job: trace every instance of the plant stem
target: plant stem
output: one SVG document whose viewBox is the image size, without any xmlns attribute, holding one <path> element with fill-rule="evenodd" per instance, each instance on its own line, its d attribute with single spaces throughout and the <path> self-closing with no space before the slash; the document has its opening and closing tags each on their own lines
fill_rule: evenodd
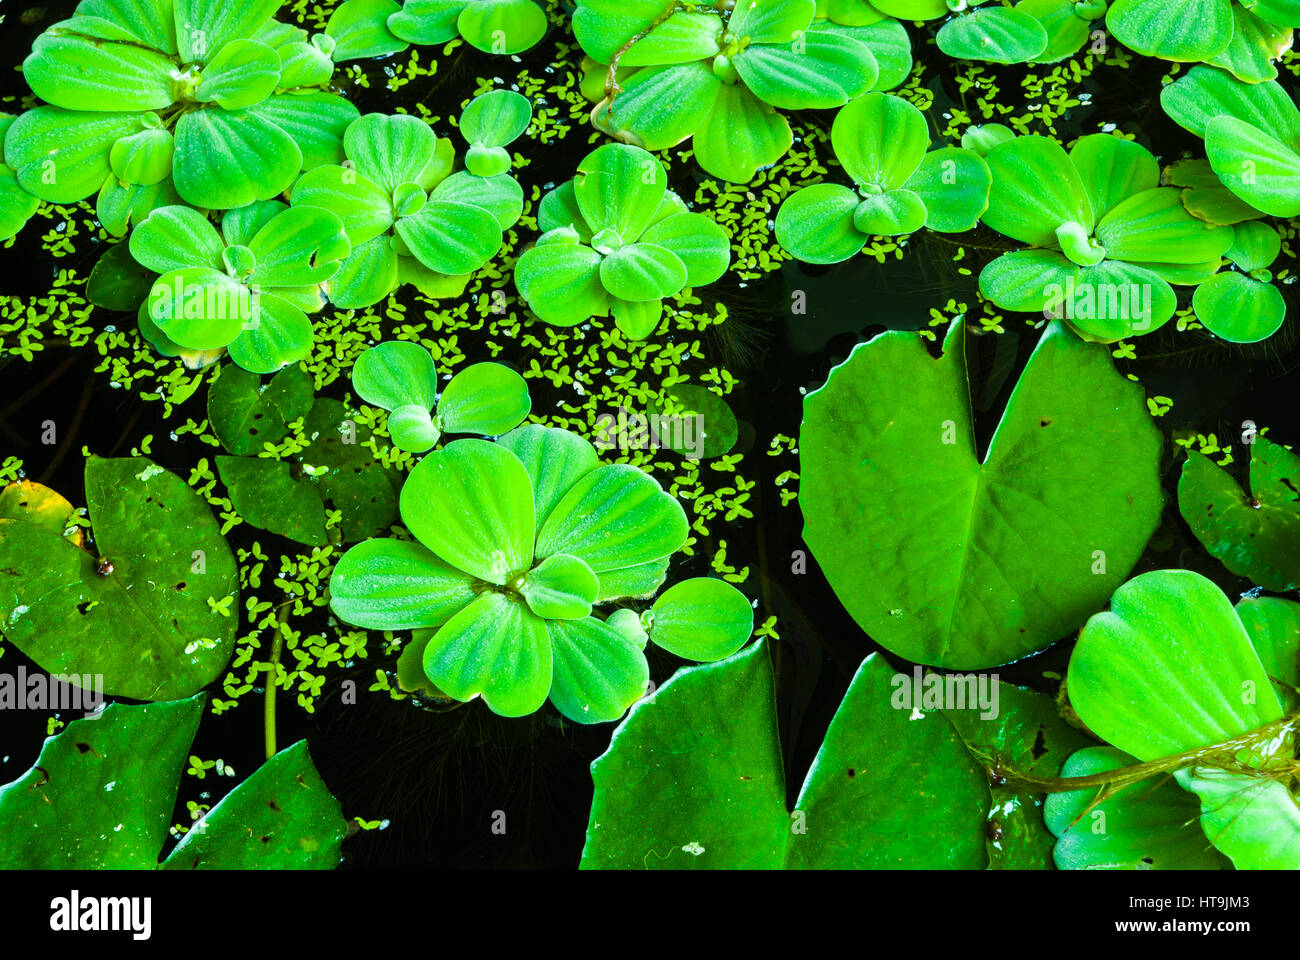
<svg viewBox="0 0 1300 960">
<path fill-rule="evenodd" d="M 277 753 L 276 720 L 276 676 L 282 648 L 282 636 L 277 629 L 273 643 L 273 647 L 266 685 L 264 705 L 264 730 L 266 759 L 270 760 Z"/>
</svg>

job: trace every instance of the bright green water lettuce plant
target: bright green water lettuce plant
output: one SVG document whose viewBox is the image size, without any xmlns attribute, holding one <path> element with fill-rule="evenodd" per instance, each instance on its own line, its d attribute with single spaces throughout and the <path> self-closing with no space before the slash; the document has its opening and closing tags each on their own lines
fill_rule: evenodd
<svg viewBox="0 0 1300 960">
<path fill-rule="evenodd" d="M 198 366 L 216 359 L 224 349 L 237 364 L 253 373 L 270 373 L 309 355 L 314 333 L 306 312 L 320 309 L 324 303 L 322 290 L 351 249 L 341 219 L 320 208 L 291 208 L 278 201 L 260 201 L 223 214 L 220 231 L 200 212 L 184 205 L 157 208 L 130 234 L 129 247 L 133 259 L 159 275 L 139 310 L 140 332 L 166 356 L 182 355 L 190 366 Z"/>
<path fill-rule="evenodd" d="M 1224 340 L 1236 343 L 1251 343 L 1266 339 L 1280 328 L 1285 319 L 1287 304 L 1274 282 L 1271 267 L 1281 252 L 1281 240 L 1275 228 L 1258 221 L 1248 221 L 1234 226 L 1234 242 L 1225 255 L 1235 269 L 1216 274 L 1199 285 L 1193 294 L 1193 306 L 1198 319 L 1207 329 Z"/>
<path fill-rule="evenodd" d="M 1292 28 L 1300 26 L 1300 3 L 1295 0 L 1180 0 L 1114 0 L 1106 13 L 1106 26 L 1122 44 L 1143 55 L 1181 62 L 1205 62 L 1229 71 L 1242 80 L 1252 82 L 1271 79 L 1278 74 L 1273 62 L 1291 47 Z"/>
<path fill-rule="evenodd" d="M 193 870 L 198 869 L 334 869 L 341 861 L 340 845 L 347 828 L 338 803 L 320 777 L 304 739 L 277 753 L 206 812 L 160 864 L 159 859 L 171 823 L 181 777 L 207 698 L 201 693 L 191 698 L 133 706 L 113 703 L 96 716 L 72 721 L 62 732 L 47 739 L 33 766 L 11 783 L 0 786 L 0 869 L 52 870 L 127 869 Z"/>
<path fill-rule="evenodd" d="M 336 41 L 333 54 L 336 61 L 388 55 L 404 51 L 412 44 L 424 45 L 441 44 L 459 37 L 482 52 L 501 55 L 514 55 L 533 48 L 545 35 L 550 25 L 545 10 L 533 0 L 407 0 L 403 5 L 391 0 L 347 0 L 333 10 L 325 33 Z"/>
<path fill-rule="evenodd" d="M 954 14 L 936 32 L 936 43 L 942 52 L 951 58 L 1012 64 L 1036 60 L 1047 50 L 1049 41 L 1047 31 L 1035 16 L 1017 7 L 1007 7 L 996 3 L 988 4 L 988 0 L 955 0 L 944 4 Z"/>
<path fill-rule="evenodd" d="M 1017 382 L 983 460 L 976 448 L 962 321 L 956 320 L 944 340 L 942 356 L 934 359 L 914 332 L 888 332 L 858 346 L 821 388 L 806 395 L 799 439 L 800 506 L 804 519 L 804 539 L 841 602 L 866 633 L 888 650 L 917 662 L 966 671 L 1010 662 L 1056 641 L 1079 627 L 1133 568 L 1159 521 L 1163 500 L 1159 480 L 1161 438 L 1152 424 L 1140 389 L 1116 372 L 1106 349 L 1081 340 L 1057 322 L 1048 327 Z"/>
<path fill-rule="evenodd" d="M 1279 217 L 1300 216 L 1300 109 L 1276 80 L 1250 86 L 1221 71 L 1199 65 L 1161 91 L 1161 107 L 1176 123 L 1205 140 L 1205 152 L 1216 175 L 1235 196 L 1263 213 Z"/>
<path fill-rule="evenodd" d="M 835 263 L 859 253 L 872 235 L 905 235 L 926 226 L 946 233 L 972 229 L 987 206 L 992 177 L 984 160 L 975 152 L 954 146 L 927 152 L 930 142 L 924 114 L 910 103 L 892 95 L 871 92 L 840 109 L 832 127 L 832 144 L 837 158 L 856 185 L 856 190 L 836 184 L 819 184 L 799 189 L 782 204 L 775 221 L 775 233 L 782 246 L 801 260 L 814 263 Z"/>
<path fill-rule="evenodd" d="M 534 313 L 548 323 L 568 327 L 611 312 L 618 327 L 631 339 L 649 336 L 661 321 L 664 299 L 717 280 L 730 264 L 730 243 L 726 233 L 707 216 L 690 212 L 680 198 L 667 188 L 667 175 L 661 163 L 645 150 L 620 143 L 598 147 L 579 164 L 577 176 L 544 196 L 537 214 L 541 237 L 516 262 L 514 280 L 520 294 Z"/>
<path fill-rule="evenodd" d="M 1300 804 L 1297 800 L 1294 757 L 1294 708 L 1300 650 L 1300 604 L 1283 600 L 1243 600 L 1236 608 L 1210 580 L 1187 570 L 1157 570 L 1135 578 L 1116 591 L 1109 611 L 1093 616 L 1084 627 L 1071 658 L 1067 679 L 1070 702 L 1081 720 L 1102 739 L 1144 763 L 1156 763 L 1201 800 L 1201 825 L 1208 840 L 1239 869 L 1295 869 L 1300 866 Z"/>
<path fill-rule="evenodd" d="M 6 132 L 15 120 L 15 115 L 0 112 L 0 242 L 16 235 L 35 212 L 40 202 L 39 198 L 29 192 L 19 183 L 15 170 L 5 162 L 4 143 Z"/>
<path fill-rule="evenodd" d="M 100 201 L 107 218 L 120 226 L 125 206 L 138 221 L 157 203 L 176 202 L 167 195 L 173 189 L 183 202 L 202 208 L 228 209 L 275 197 L 290 186 L 301 170 L 340 160 L 342 130 L 358 115 L 353 105 L 326 90 L 332 71 L 329 38 L 309 40 L 304 30 L 271 20 L 280 0 L 224 5 L 195 0 L 147 0 L 130 4 L 83 0 L 72 16 L 41 33 L 24 64 L 24 76 L 34 93 L 48 104 L 26 112 L 11 125 L 5 138 L 7 159 L 22 187 L 45 200 L 66 204 L 106 190 Z"/>
<path fill-rule="evenodd" d="M 495 443 L 474 439 L 457 440 L 425 456 L 411 471 L 399 498 L 402 521 L 416 540 L 376 539 L 352 547 L 340 560 L 330 580 L 331 608 L 340 619 L 374 630 L 433 630 L 421 652 L 424 675 L 444 695 L 463 702 L 479 695 L 495 713 L 515 717 L 536 711 L 548 698 L 563 715 L 578 723 L 615 720 L 646 691 L 649 675 L 643 650 L 647 637 L 672 653 L 710 661 L 731 655 L 751 634 L 753 609 L 732 585 L 715 579 L 687 580 L 668 591 L 640 618 L 625 608 L 603 618 L 592 611 L 601 604 L 653 595 L 665 578 L 668 560 L 685 542 L 689 528 L 682 508 L 652 477 L 627 464 L 599 464 L 593 445 L 569 431 L 532 425 L 513 430 Z"/>
<path fill-rule="evenodd" d="M 498 90 L 470 103 L 461 119 L 471 143 L 465 170 L 453 173 L 454 151 L 449 139 L 439 138 L 423 120 L 407 115 L 366 114 L 349 126 L 344 136 L 346 164 L 321 166 L 307 173 L 293 186 L 293 207 L 313 207 L 335 212 L 344 224 L 352 249 L 327 287 L 330 301 L 339 308 L 363 308 L 378 302 L 407 282 L 429 297 L 457 296 L 463 291 L 471 273 L 489 261 L 501 248 L 503 233 L 519 219 L 523 205 L 522 187 L 500 167 L 504 146 L 524 131 L 532 110 L 522 95 Z"/>
<path fill-rule="evenodd" d="M 665 149 L 692 137 L 696 160 L 709 175 L 735 182 L 748 182 L 759 168 L 775 163 L 791 146 L 792 133 L 780 110 L 836 108 L 879 85 L 882 89 L 902 82 L 911 66 L 910 43 L 903 27 L 891 19 L 857 29 L 814 20 L 816 0 L 751 0 L 733 5 L 679 4 L 666 6 L 658 0 L 579 0 L 572 22 L 576 38 L 592 60 L 607 67 L 604 97 L 592 112 L 593 124 L 611 136 L 649 150 Z"/>
<path fill-rule="evenodd" d="M 981 294 L 1003 309 L 1041 313 L 1064 320 L 1083 337 L 1106 342 L 1148 333 L 1170 320 L 1178 304 L 1171 284 L 1195 285 L 1216 273 L 1235 236 L 1230 228 L 1210 226 L 1185 211 L 1179 189 L 1159 186 L 1160 168 L 1153 155 L 1140 145 L 1106 133 L 1081 136 L 1068 152 L 1054 140 L 1039 136 L 1018 137 L 995 146 L 985 157 L 994 178 L 984 224 L 1030 247 L 1001 255 L 983 267 L 979 282 Z"/>
<path fill-rule="evenodd" d="M 13 484 L 0 495 L 0 626 L 6 638 L 50 674 L 102 674 L 104 693 L 144 700 L 164 700 L 191 695 L 215 679 L 230 660 L 238 627 L 238 568 L 208 504 L 180 478 L 142 457 L 108 459 L 90 456 L 85 465 L 85 487 L 94 548 L 92 553 L 72 523 L 73 508 L 65 499 L 37 484 Z"/>
<path fill-rule="evenodd" d="M 1300 458 L 1284 447 L 1258 436 L 1250 446 L 1249 489 L 1246 493 L 1230 473 L 1199 452 L 1189 451 L 1178 486 L 1179 511 L 1199 541 L 1232 572 L 1268 589 L 1281 592 L 1300 588 Z"/>
<path fill-rule="evenodd" d="M 439 395 L 437 367 L 428 349 L 409 341 L 390 341 L 370 348 L 357 359 L 352 372 L 352 385 L 362 400 L 389 411 L 388 427 L 394 446 L 412 453 L 424 453 L 433 447 L 445 432 L 497 437 L 520 425 L 530 412 L 531 400 L 526 382 L 517 372 L 504 365 L 491 362 L 472 363 L 453 376 Z"/>
</svg>

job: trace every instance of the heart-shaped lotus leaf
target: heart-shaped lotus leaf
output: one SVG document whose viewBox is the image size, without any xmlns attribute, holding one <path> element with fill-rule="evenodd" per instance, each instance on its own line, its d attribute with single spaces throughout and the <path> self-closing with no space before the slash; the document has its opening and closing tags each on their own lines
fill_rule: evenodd
<svg viewBox="0 0 1300 960">
<path fill-rule="evenodd" d="M 20 480 L 0 488 L 0 520 L 12 520 L 25 522 L 62 536 L 78 547 L 84 544 L 83 530 L 74 523 L 76 511 L 72 504 L 57 492 L 34 481 Z"/>
<path fill-rule="evenodd" d="M 711 662 L 731 656 L 748 640 L 753 630 L 753 610 L 749 600 L 737 589 L 725 581 L 710 577 L 699 577 L 678 582 L 658 597 L 652 607 L 648 637 L 662 648 L 680 657 L 701 662 Z"/>
<path fill-rule="evenodd" d="M 680 670 L 652 696 L 638 703 L 615 733 L 609 748 L 592 766 L 595 791 L 581 866 L 585 869 L 640 869 L 921 868 L 980 869 L 989 864 L 983 843 L 988 794 L 984 774 L 970 758 L 950 722 L 938 711 L 918 717 L 890 706 L 891 667 L 878 655 L 869 656 L 856 673 L 805 779 L 793 811 L 788 809 L 771 662 L 762 640 L 718 663 Z"/>
<path fill-rule="evenodd" d="M 524 133 L 532 119 L 532 107 L 527 98 L 514 91 L 498 89 L 476 97 L 469 102 L 460 116 L 460 132 L 471 147 L 466 159 L 467 170 L 474 175 L 488 177 L 506 172 L 510 167 L 510 157 L 504 148 Z"/>
<path fill-rule="evenodd" d="M 257 453 L 267 444 L 277 444 L 288 434 L 290 424 L 308 412 L 314 401 L 312 376 L 298 366 L 286 367 L 264 384 L 259 376 L 234 365 L 226 365 L 209 388 L 207 403 L 208 419 L 217 437 L 230 453 L 241 456 Z"/>
<path fill-rule="evenodd" d="M 953 18 L 942 25 L 936 35 L 937 45 L 944 54 L 955 59 L 983 61 L 1008 64 L 1036 61 L 1048 48 L 1049 36 L 1041 23 L 1031 14 L 1020 9 L 991 5 Z"/>
<path fill-rule="evenodd" d="M 1239 868 L 1296 867 L 1300 862 L 1300 809 L 1282 781 L 1267 772 L 1282 763 L 1288 740 L 1276 726 L 1284 712 L 1246 627 L 1220 589 L 1199 574 L 1182 570 L 1160 570 L 1136 577 L 1114 593 L 1110 611 L 1093 616 L 1082 630 L 1069 666 L 1068 685 L 1071 702 L 1082 721 L 1104 740 L 1145 762 L 1233 741 L 1234 770 L 1195 764 L 1176 772 L 1181 785 L 1202 797 L 1202 825 L 1209 840 Z"/>
<path fill-rule="evenodd" d="M 574 620 L 587 618 L 599 591 L 599 580 L 589 566 L 579 558 L 566 554 L 555 554 L 545 559 L 525 575 L 518 588 L 532 612 L 546 620 Z"/>
<path fill-rule="evenodd" d="M 324 31 L 335 43 L 331 56 L 335 62 L 385 56 L 404 51 L 410 45 L 407 40 L 393 35 L 386 22 L 390 16 L 401 15 L 402 5 L 392 0 L 347 0 L 334 9 Z"/>
<path fill-rule="evenodd" d="M 167 837 L 181 773 L 203 709 L 203 694 L 188 699 L 132 706 L 113 704 L 94 717 L 72 721 L 62 733 L 47 740 L 35 765 L 19 779 L 0 788 L 0 867 L 15 869 L 333 869 L 341 861 L 340 844 L 347 829 L 338 803 L 320 778 L 303 740 L 280 752 L 232 790 L 195 824 L 160 865 L 158 859 Z"/>
<path fill-rule="evenodd" d="M 326 541 L 326 514 L 321 498 L 311 485 L 296 481 L 291 474 L 290 464 L 270 459 L 221 455 L 216 457 L 217 468 L 235 510 L 249 525 L 307 545 L 323 545 Z"/>
<path fill-rule="evenodd" d="M 1179 510 L 1196 537 L 1228 570 L 1272 591 L 1288 591 L 1300 587 L 1300 459 L 1288 449 L 1259 436 L 1250 447 L 1249 493 L 1245 492 L 1233 476 L 1201 453 L 1190 451 L 1178 485 Z"/>
<path fill-rule="evenodd" d="M 1161 441 L 1147 414 L 1141 391 L 1116 372 L 1104 347 L 1084 343 L 1057 323 L 1047 328 L 1017 383 L 982 463 L 975 442 L 961 320 L 952 324 L 937 360 L 914 333 L 890 332 L 858 346 L 821 389 L 806 396 L 800 439 L 800 503 L 805 519 L 804 537 L 841 602 L 864 630 L 885 648 L 916 661 L 960 670 L 1007 663 L 1066 636 L 1098 608 L 1137 560 L 1159 520 L 1163 500 L 1158 477 Z"/>
<path fill-rule="evenodd" d="M 731 451 L 739 440 L 740 423 L 725 399 L 706 387 L 689 384 L 680 384 L 665 388 L 663 399 L 657 404 L 658 421 L 654 429 L 654 442 L 687 458 L 697 460 L 721 456 Z M 614 431 L 618 419 L 611 414 L 597 420 L 596 428 L 602 441 L 612 447 L 619 443 Z"/>
<path fill-rule="evenodd" d="M 215 679 L 229 660 L 238 626 L 238 579 L 235 561 L 207 504 L 183 480 L 143 458 L 89 458 L 84 473 L 95 554 L 85 551 L 54 531 L 22 519 L 0 519 L 0 567 L 10 572 L 0 589 L 0 623 L 7 638 L 50 673 L 103 675 L 102 688 L 107 694 L 150 700 L 190 695 Z"/>
<path fill-rule="evenodd" d="M 1273 216 L 1290 217 L 1300 212 L 1300 110 L 1278 82 L 1245 83 L 1222 71 L 1198 66 L 1161 92 L 1161 105 L 1169 116 L 1186 129 L 1205 139 L 1207 156 L 1214 171 L 1226 188 L 1247 204 Z"/>
<path fill-rule="evenodd" d="M 1091 869 L 1152 870 L 1225 869 L 1227 865 L 1221 854 L 1209 843 L 1200 824 L 1200 805 L 1196 796 L 1180 788 L 1175 781 L 1161 777 L 1132 784 L 1098 802 L 1098 788 L 1054 793 L 1047 797 L 1043 815 L 1048 828 L 1057 838 L 1052 854 L 1056 866 L 1061 870 Z M 1134 757 L 1112 747 L 1089 746 L 1071 755 L 1059 772 L 1062 777 L 1094 776 L 1138 763 Z"/>
<path fill-rule="evenodd" d="M 1183 4 L 1173 5 L 1157 0 L 1117 0 L 1109 5 L 1106 18 L 1106 26 L 1119 42 L 1142 55 L 1183 62 L 1205 61 L 1215 56 L 1228 47 L 1234 28 L 1230 0 L 1191 0 Z"/>
<path fill-rule="evenodd" d="M 1016 781 L 1015 777 L 1055 777 L 1068 755 L 1091 742 L 1063 721 L 1053 697 L 1009 684 L 992 677 L 929 674 L 923 677 L 918 667 L 911 676 L 895 675 L 892 706 L 929 712 L 926 698 L 934 696 L 976 761 L 989 772 L 989 789 L 986 842 L 990 869 L 1052 869 L 1054 838 L 1044 823 L 1045 805 L 1051 797 Z"/>
<path fill-rule="evenodd" d="M 157 278 L 157 274 L 139 264 L 131 255 L 127 243 L 116 243 L 105 249 L 95 264 L 87 281 L 87 299 L 92 303 L 110 310 L 126 312 L 137 310 L 148 294 Z"/>
</svg>

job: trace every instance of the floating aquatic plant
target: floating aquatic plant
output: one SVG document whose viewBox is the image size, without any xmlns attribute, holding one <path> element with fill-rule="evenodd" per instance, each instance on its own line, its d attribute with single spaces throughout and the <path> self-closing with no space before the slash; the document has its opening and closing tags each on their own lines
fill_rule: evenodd
<svg viewBox="0 0 1300 960">
<path fill-rule="evenodd" d="M 937 360 L 913 333 L 889 332 L 858 346 L 819 389 L 806 395 L 799 445 L 804 538 L 840 601 L 865 631 L 885 648 L 913 660 L 954 669 L 974 669 L 1006 663 L 1052 643 L 1083 623 L 1131 569 L 1157 526 L 1163 502 L 1158 471 L 1161 440 L 1151 422 L 1140 390 L 1117 373 L 1103 347 L 1084 342 L 1058 323 L 1047 328 L 1013 391 L 982 463 L 976 452 L 962 320 L 952 324 Z"/>
<path fill-rule="evenodd" d="M 206 503 L 183 480 L 144 458 L 88 458 L 84 478 L 95 551 L 88 550 L 72 523 L 74 509 L 65 499 L 42 485 L 23 483 L 8 486 L 0 496 L 0 566 L 7 572 L 0 582 L 0 625 L 5 637 L 51 674 L 102 675 L 103 693 L 145 700 L 164 700 L 191 695 L 215 679 L 231 657 L 238 620 L 238 574 L 234 557 Z"/>
<path fill-rule="evenodd" d="M 225 210 L 273 198 L 288 188 L 302 170 L 340 160 L 342 130 L 358 115 L 354 106 L 326 89 L 332 74 L 331 41 L 272 19 L 280 0 L 223 5 L 191 0 L 148 0 L 134 5 L 83 0 L 71 17 L 52 26 L 38 37 L 22 71 L 34 93 L 48 104 L 23 113 L 8 129 L 4 151 L 21 187 L 55 204 L 76 201 L 98 193 L 104 218 L 124 229 L 124 207 L 139 221 L 156 205 L 180 200 L 197 207 Z"/>
<path fill-rule="evenodd" d="M 776 216 L 775 231 L 781 245 L 800 259 L 814 263 L 836 263 L 857 254 L 873 235 L 902 235 L 927 227 L 943 232 L 971 230 L 987 206 L 991 179 L 987 165 L 977 152 L 958 147 L 948 147 L 926 153 L 930 143 L 924 115 L 916 107 L 892 95 L 873 93 L 859 98 L 840 110 L 832 128 L 832 144 L 837 158 L 855 183 L 856 190 L 835 184 L 820 184 L 802 188 L 785 201 Z"/>
<path fill-rule="evenodd" d="M 402 4 L 389 0 L 347 0 L 333 10 L 325 33 L 335 40 L 334 58 L 338 61 L 400 53 L 413 44 L 423 45 L 442 44 L 459 36 L 472 46 L 486 53 L 508 55 L 521 53 L 536 45 L 547 33 L 549 22 L 545 10 L 532 0 L 407 0 Z"/>
<path fill-rule="evenodd" d="M 1281 85 L 1274 81 L 1249 85 L 1219 70 L 1198 66 L 1160 92 L 1162 108 L 1176 123 L 1205 140 L 1205 152 L 1216 175 L 1233 194 L 1262 213 L 1279 217 L 1300 216 L 1300 110 Z"/>
<path fill-rule="evenodd" d="M 324 305 L 322 289 L 348 255 L 351 248 L 341 220 L 328 210 L 309 207 L 290 208 L 278 201 L 261 201 L 223 214 L 220 233 L 199 211 L 181 205 L 156 209 L 130 234 L 129 247 L 133 259 L 160 275 L 139 309 L 140 332 L 165 355 L 182 356 L 190 367 L 215 361 L 224 349 L 236 363 L 253 373 L 271 373 L 308 355 L 313 341 L 312 325 L 305 311 L 316 311 Z"/>
<path fill-rule="evenodd" d="M 1300 26 L 1300 3 L 1290 0 L 1235 2 L 1231 0 L 1197 0 L 1193 3 L 1172 4 L 1164 0 L 1115 0 L 1106 12 L 1106 26 L 1119 42 L 1141 54 L 1181 62 L 1204 62 L 1227 70 L 1243 81 L 1254 82 L 1271 79 L 1278 74 L 1273 62 L 1291 47 L 1293 27 Z"/>
<path fill-rule="evenodd" d="M 505 145 L 522 133 L 532 112 L 526 100 L 514 92 L 497 91 L 469 104 L 461 123 L 471 141 L 466 170 L 453 173 L 454 152 L 450 141 L 438 137 L 424 120 L 404 115 L 367 114 L 349 126 L 343 138 L 347 165 L 326 165 L 308 172 L 293 186 L 292 201 L 294 208 L 318 208 L 338 214 L 353 248 L 327 287 L 330 301 L 340 308 L 370 307 L 407 282 L 429 297 L 455 296 L 463 291 L 470 274 L 484 265 L 501 248 L 503 231 L 517 222 L 523 207 L 522 188 L 500 165 Z"/>
<path fill-rule="evenodd" d="M 0 838 L 0 869 L 144 869 L 183 870 L 206 869 L 334 869 L 341 861 L 340 845 L 346 830 L 339 804 L 323 783 L 303 739 L 276 754 L 203 815 L 160 864 L 159 859 L 177 796 L 180 777 L 207 698 L 201 694 L 190 698 L 135 706 L 111 704 L 99 715 L 72 721 L 62 733 L 47 740 L 33 767 L 13 782 L 0 787 L 0 821 L 7 825 Z"/>
<path fill-rule="evenodd" d="M 1250 447 L 1249 492 L 1245 492 L 1230 473 L 1199 452 L 1190 450 L 1178 483 L 1179 511 L 1197 538 L 1228 570 L 1268 589 L 1281 592 L 1300 588 L 1300 457 L 1264 437 L 1255 437 Z"/>
<path fill-rule="evenodd" d="M 592 151 L 579 165 L 577 176 L 543 197 L 537 219 L 543 235 L 516 261 L 515 283 L 527 304 L 543 321 L 569 327 L 593 317 L 613 314 L 616 324 L 629 338 L 642 339 L 653 332 L 661 320 L 663 300 L 718 279 L 730 263 L 730 245 L 726 233 L 708 217 L 691 211 L 668 187 L 664 166 L 646 151 L 626 145 L 609 144 Z"/>
<path fill-rule="evenodd" d="M 1134 578 L 1114 593 L 1109 611 L 1093 616 L 1084 627 L 1070 661 L 1068 680 L 1069 698 L 1080 719 L 1099 737 L 1144 763 L 1156 763 L 1201 800 L 1200 822 L 1206 838 L 1239 868 L 1296 869 L 1300 864 L 1300 806 L 1295 795 L 1294 714 L 1300 635 L 1300 604 L 1284 600 L 1242 601 L 1236 609 L 1213 583 L 1187 570 L 1159 570 Z"/>
<path fill-rule="evenodd" d="M 599 464 L 593 445 L 569 431 L 532 425 L 509 432 L 497 442 L 459 439 L 425 456 L 411 471 L 401 493 L 400 516 L 415 540 L 376 539 L 354 546 L 341 558 L 330 581 L 331 608 L 342 620 L 372 629 L 432 631 L 420 655 L 425 676 L 442 694 L 463 702 L 479 695 L 493 712 L 514 717 L 535 712 L 548 697 L 563 715 L 581 724 L 615 720 L 646 691 L 649 675 L 643 650 L 647 636 L 668 651 L 695 659 L 719 659 L 731 654 L 751 635 L 752 609 L 738 590 L 721 580 L 688 580 L 669 590 L 640 619 L 627 609 L 598 617 L 594 609 L 620 599 L 650 597 L 664 581 L 669 559 L 686 541 L 688 527 L 681 506 L 648 475 L 627 464 Z"/>
<path fill-rule="evenodd" d="M 815 0 L 758 0 L 736 5 L 680 4 L 666 7 L 657 0 L 580 0 L 573 18 L 574 33 L 587 55 L 607 68 L 602 100 L 592 112 L 593 124 L 611 136 L 649 150 L 660 150 L 692 137 L 696 160 L 708 174 L 736 182 L 748 182 L 759 168 L 776 162 L 790 147 L 793 134 L 781 110 L 836 108 L 876 87 L 888 88 L 904 80 L 910 67 L 910 45 L 902 25 L 889 19 L 866 27 L 844 27 L 815 19 Z M 621 68 L 636 68 L 620 77 Z"/>
<path fill-rule="evenodd" d="M 473 364 L 456 373 L 439 394 L 436 364 L 427 349 L 409 342 L 393 341 L 369 349 L 356 360 L 351 379 L 360 399 L 389 411 L 388 428 L 395 447 L 414 453 L 423 453 L 432 448 L 444 433 L 475 434 L 483 436 L 498 436 L 520 425 L 530 411 L 531 401 L 526 382 L 519 374 L 502 364 L 487 362 Z"/>
<path fill-rule="evenodd" d="M 1004 254 L 985 265 L 980 276 L 980 293 L 1004 309 L 1039 313 L 1064 320 L 1082 336 L 1104 342 L 1144 334 L 1159 328 L 1173 316 L 1178 302 L 1171 284 L 1195 285 L 1215 274 L 1234 239 L 1231 228 L 1211 226 L 1187 213 L 1178 189 L 1159 186 L 1160 170 L 1154 156 L 1140 145 L 1108 134 L 1081 136 L 1068 152 L 1054 140 L 1040 136 L 1017 137 L 994 146 L 984 157 L 994 177 L 984 224 L 1029 247 Z"/>
<path fill-rule="evenodd" d="M 1233 244 L 1225 255 L 1235 269 L 1216 274 L 1199 285 L 1194 292 L 1193 305 L 1197 317 L 1207 329 L 1228 342 L 1251 343 L 1266 339 L 1281 327 L 1286 315 L 1285 300 L 1273 281 L 1272 266 L 1281 252 L 1281 241 L 1275 229 L 1259 221 L 1249 221 L 1235 225 Z"/>
</svg>

